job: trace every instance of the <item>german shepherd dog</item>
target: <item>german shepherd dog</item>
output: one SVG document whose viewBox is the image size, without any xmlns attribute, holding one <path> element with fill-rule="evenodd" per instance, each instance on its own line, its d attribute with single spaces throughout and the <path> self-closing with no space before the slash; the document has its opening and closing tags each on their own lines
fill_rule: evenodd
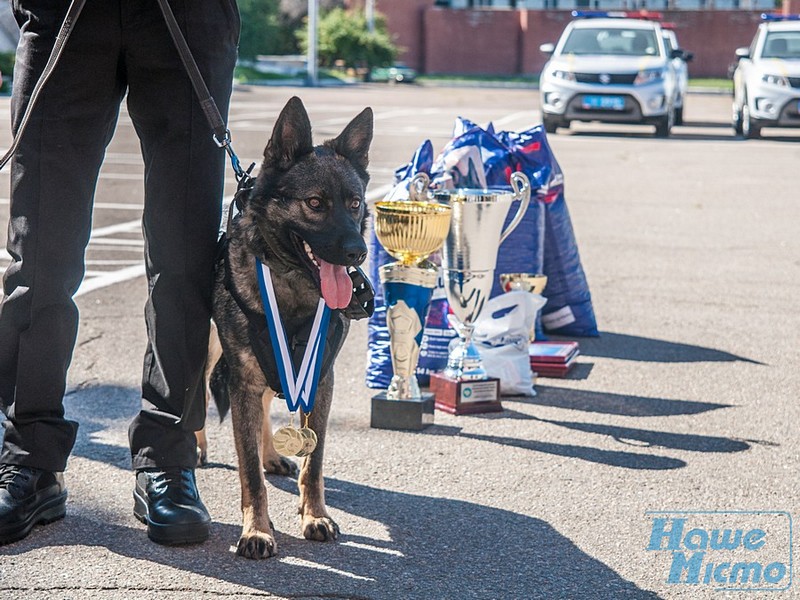
<svg viewBox="0 0 800 600">
<path fill-rule="evenodd" d="M 313 146 L 310 120 L 301 101 L 295 97 L 282 110 L 264 152 L 264 161 L 240 213 L 229 225 L 226 254 L 217 271 L 213 302 L 213 316 L 223 352 L 209 357 L 210 390 L 222 413 L 230 403 L 241 486 L 243 526 L 236 553 L 247 558 L 268 558 L 276 553 L 274 530 L 269 515 L 264 473 L 293 474 L 298 467 L 275 451 L 269 415 L 271 401 L 280 387 L 274 361 L 279 352 L 272 352 L 256 272 L 257 259 L 266 264 L 271 270 L 277 304 L 292 352 L 302 351 L 321 296 L 332 310 L 321 376 L 308 425 L 318 435 L 317 449 L 303 460 L 298 479 L 301 528 L 305 538 L 322 541 L 335 539 L 340 531 L 325 507 L 322 465 L 334 380 L 332 363 L 346 336 L 350 319 L 370 316 L 363 294 L 354 294 L 354 269 L 365 260 L 367 250 L 363 235 L 366 217 L 365 191 L 368 183 L 368 153 L 373 131 L 373 114 L 369 107 L 356 116 L 335 139 Z"/>
</svg>

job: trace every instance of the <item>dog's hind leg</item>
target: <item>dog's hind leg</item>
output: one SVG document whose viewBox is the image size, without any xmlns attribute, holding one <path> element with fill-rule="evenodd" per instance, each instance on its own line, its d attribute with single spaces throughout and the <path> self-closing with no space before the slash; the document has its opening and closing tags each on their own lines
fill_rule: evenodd
<svg viewBox="0 0 800 600">
<path fill-rule="evenodd" d="M 325 503 L 322 467 L 327 425 L 333 390 L 333 372 L 331 371 L 320 381 L 313 410 L 309 417 L 309 425 L 317 435 L 318 441 L 315 451 L 304 459 L 298 480 L 300 495 L 299 511 L 303 535 L 306 539 L 324 541 L 336 539 L 339 533 L 339 528 L 328 513 Z"/>
<path fill-rule="evenodd" d="M 241 369 L 236 369 L 230 388 L 231 392 L 231 407 L 234 435 L 238 459 L 242 498 L 243 527 L 241 536 L 238 542 L 236 554 L 248 558 L 267 558 L 275 554 L 276 546 L 273 527 L 269 517 L 267 492 L 260 455 L 261 437 L 261 426 L 263 415 L 262 395 L 266 386 L 258 366 L 254 366 L 243 373 Z"/>
<path fill-rule="evenodd" d="M 268 388 L 262 396 L 263 415 L 262 426 L 262 437 L 261 456 L 265 474 L 273 474 L 287 476 L 296 476 L 298 472 L 298 466 L 291 460 L 278 454 L 273 445 L 272 428 L 270 416 L 270 409 L 272 401 L 275 395 L 274 391 Z"/>
<path fill-rule="evenodd" d="M 204 372 L 206 413 L 207 415 L 209 401 L 213 394 L 210 387 L 211 375 L 216 365 L 222 356 L 222 348 L 215 323 L 211 321 L 207 359 Z M 195 433 L 197 446 L 197 466 L 201 467 L 207 464 L 208 449 L 208 445 L 206 433 L 206 425 L 204 424 L 203 428 Z"/>
</svg>

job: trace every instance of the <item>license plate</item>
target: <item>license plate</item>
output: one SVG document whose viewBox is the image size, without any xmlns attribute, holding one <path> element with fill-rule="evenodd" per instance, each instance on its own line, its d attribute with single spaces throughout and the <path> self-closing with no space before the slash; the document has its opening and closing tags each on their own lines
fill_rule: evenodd
<svg viewBox="0 0 800 600">
<path fill-rule="evenodd" d="M 582 97 L 582 108 L 589 110 L 593 109 L 608 110 L 623 110 L 625 107 L 625 98 L 622 96 L 596 95 L 587 95 Z"/>
</svg>

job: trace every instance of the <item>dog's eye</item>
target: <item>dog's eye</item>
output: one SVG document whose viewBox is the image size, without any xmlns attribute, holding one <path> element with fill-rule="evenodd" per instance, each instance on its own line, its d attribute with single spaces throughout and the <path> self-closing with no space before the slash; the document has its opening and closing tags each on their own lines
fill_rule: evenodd
<svg viewBox="0 0 800 600">
<path fill-rule="evenodd" d="M 306 202 L 310 208 L 317 210 L 321 208 L 322 206 L 322 202 L 319 198 L 315 197 L 311 197 L 306 200 Z"/>
<path fill-rule="evenodd" d="M 354 198 L 356 199 L 351 200 L 350 207 L 351 210 L 355 210 L 361 207 L 361 200 L 357 198 Z"/>
</svg>

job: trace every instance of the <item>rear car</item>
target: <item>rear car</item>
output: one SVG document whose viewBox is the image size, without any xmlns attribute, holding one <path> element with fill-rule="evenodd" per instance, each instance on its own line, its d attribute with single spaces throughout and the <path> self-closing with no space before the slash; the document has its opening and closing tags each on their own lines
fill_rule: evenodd
<svg viewBox="0 0 800 600">
<path fill-rule="evenodd" d="M 747 139 L 759 138 L 764 127 L 800 127 L 800 15 L 764 15 L 750 46 L 736 49 L 738 62 L 733 75 L 734 87 L 732 124 L 736 133 Z"/>
<path fill-rule="evenodd" d="M 676 33 L 673 24 L 661 22 L 661 25 L 666 49 L 668 54 L 673 57 L 671 61 L 676 77 L 676 87 L 675 112 L 674 119 L 675 125 L 682 125 L 684 120 L 684 110 L 685 102 L 688 91 L 688 64 L 693 58 L 693 53 L 681 48 L 678 42 Z"/>
<path fill-rule="evenodd" d="M 539 50 L 551 56 L 540 76 L 540 89 L 542 118 L 546 131 L 553 133 L 560 127 L 568 127 L 572 121 L 594 121 L 606 123 L 654 124 L 657 137 L 667 137 L 674 123 L 677 93 L 676 76 L 672 61 L 676 55 L 667 51 L 662 29 L 657 21 L 631 17 L 631 13 L 603 13 L 574 11 L 575 20 L 569 23 L 556 44 L 543 44 Z"/>
<path fill-rule="evenodd" d="M 383 67 L 374 67 L 369 74 L 369 80 L 373 82 L 406 83 L 412 83 L 416 80 L 417 72 L 412 68 L 402 64 L 394 64 L 394 65 Z"/>
</svg>

